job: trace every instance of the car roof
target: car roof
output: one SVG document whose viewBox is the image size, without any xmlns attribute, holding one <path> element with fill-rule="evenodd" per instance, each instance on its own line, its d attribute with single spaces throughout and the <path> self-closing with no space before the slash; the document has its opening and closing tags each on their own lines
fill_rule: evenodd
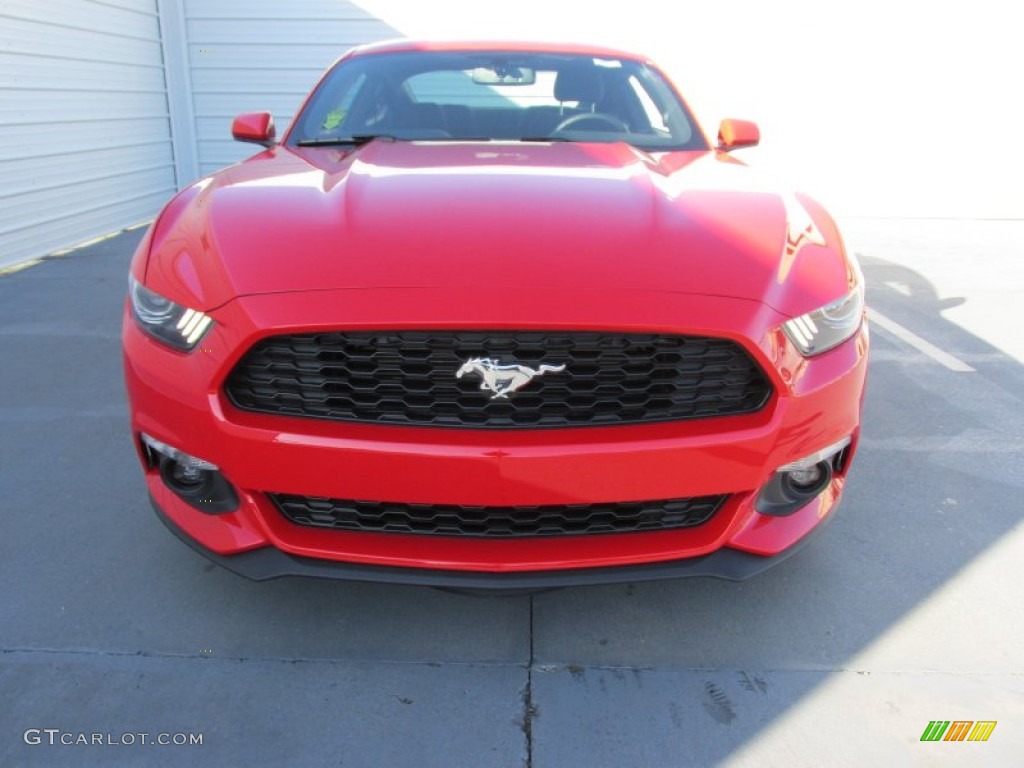
<svg viewBox="0 0 1024 768">
<path fill-rule="evenodd" d="M 574 54 L 587 56 L 629 59 L 640 61 L 648 61 L 647 57 L 638 54 L 607 47 L 575 43 L 563 43 L 514 40 L 461 41 L 394 39 L 360 46 L 351 50 L 345 58 L 369 54 L 418 51 L 440 51 L 444 52 L 473 51 L 494 51 Z"/>
</svg>

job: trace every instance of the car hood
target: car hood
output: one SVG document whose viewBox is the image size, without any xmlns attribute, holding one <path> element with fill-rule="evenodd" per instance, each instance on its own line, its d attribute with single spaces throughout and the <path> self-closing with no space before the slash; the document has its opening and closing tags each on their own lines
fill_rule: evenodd
<svg viewBox="0 0 1024 768">
<path fill-rule="evenodd" d="M 204 179 L 180 193 L 162 214 L 154 230 L 147 280 L 202 309 L 214 308 L 238 295 L 324 289 L 417 288 L 617 290 L 673 292 L 758 300 L 789 314 L 806 311 L 842 295 L 850 279 L 846 262 L 816 245 L 784 257 L 790 194 L 728 156 L 711 152 L 644 153 L 625 144 L 409 142 L 374 141 L 357 149 L 276 147 Z M 813 201 L 801 198 L 833 249 L 841 250 L 833 225 Z"/>
</svg>

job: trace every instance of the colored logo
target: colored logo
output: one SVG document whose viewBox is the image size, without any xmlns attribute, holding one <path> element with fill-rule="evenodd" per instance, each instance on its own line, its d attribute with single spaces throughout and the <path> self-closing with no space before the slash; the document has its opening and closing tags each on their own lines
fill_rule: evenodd
<svg viewBox="0 0 1024 768">
<path fill-rule="evenodd" d="M 930 721 L 919 741 L 987 741 L 995 728 L 997 721 Z"/>
</svg>

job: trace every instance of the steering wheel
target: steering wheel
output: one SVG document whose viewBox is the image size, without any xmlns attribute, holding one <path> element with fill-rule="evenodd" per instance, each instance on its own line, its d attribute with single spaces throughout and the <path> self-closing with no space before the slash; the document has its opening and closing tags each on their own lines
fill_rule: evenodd
<svg viewBox="0 0 1024 768">
<path fill-rule="evenodd" d="M 617 117 L 606 113 L 595 112 L 593 113 L 584 113 L 571 116 L 562 121 L 552 130 L 553 134 L 587 122 L 599 123 L 604 126 L 610 127 L 616 131 L 629 133 L 630 128 L 624 121 Z"/>
</svg>

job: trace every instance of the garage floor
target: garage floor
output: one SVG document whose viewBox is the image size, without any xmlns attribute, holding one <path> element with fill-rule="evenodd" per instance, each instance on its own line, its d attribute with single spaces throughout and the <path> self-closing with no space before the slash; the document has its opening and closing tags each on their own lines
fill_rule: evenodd
<svg viewBox="0 0 1024 768">
<path fill-rule="evenodd" d="M 519 598 L 475 598 L 428 589 L 287 579 L 257 585 L 212 566 L 167 532 L 150 510 L 128 433 L 119 350 L 119 326 L 128 263 L 141 229 L 0 277 L 0 579 L 0 765 L 243 765 L 615 767 L 637 766 L 1014 765 L 1024 756 L 1024 366 L 1020 301 L 1024 296 L 1024 222 L 862 220 L 847 222 L 846 232 L 862 256 L 875 323 L 864 440 L 839 517 L 811 547 L 773 571 L 743 584 L 704 580 L 572 589 Z M 997 720 L 988 742 L 919 742 L 929 720 Z M 141 734 L 202 734 L 202 745 L 142 744 Z M 127 744 L 60 744 L 80 736 Z"/>
</svg>

